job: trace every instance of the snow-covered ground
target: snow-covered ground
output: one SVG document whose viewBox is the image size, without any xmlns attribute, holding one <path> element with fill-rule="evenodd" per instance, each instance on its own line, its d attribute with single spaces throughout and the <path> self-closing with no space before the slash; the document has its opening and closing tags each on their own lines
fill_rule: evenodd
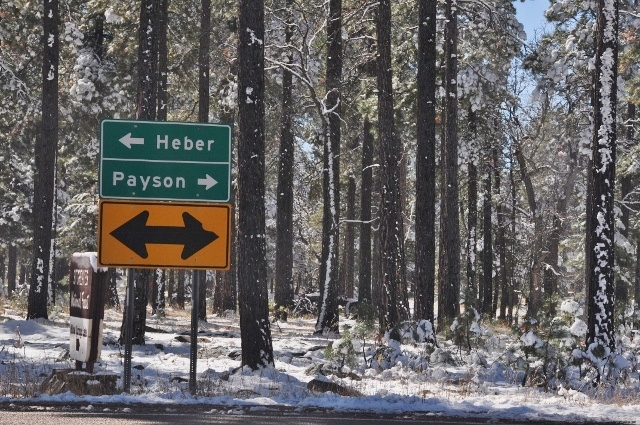
<svg viewBox="0 0 640 425">
<path fill-rule="evenodd" d="M 341 319 L 341 327 L 351 326 L 352 343 L 340 345 L 341 339 L 312 336 L 315 320 L 291 317 L 287 323 L 274 323 L 272 328 L 275 368 L 253 372 L 240 369 L 240 339 L 238 317 L 210 317 L 200 324 L 197 371 L 199 394 L 193 397 L 188 391 L 189 349 L 188 335 L 190 324 L 189 312 L 169 309 L 165 318 L 148 317 L 148 326 L 165 332 L 147 332 L 146 346 L 133 346 L 132 393 L 109 396 L 76 396 L 70 393 L 51 396 L 37 393 L 37 385 L 55 368 L 73 368 L 74 362 L 68 357 L 69 337 L 69 316 L 58 312 L 50 321 L 25 321 L 23 312 L 13 310 L 7 304 L 0 318 L 0 403 L 7 404 L 25 396 L 29 402 L 149 403 L 176 404 L 203 403 L 216 405 L 269 407 L 277 405 L 300 410 L 310 407 L 321 407 L 344 411 L 364 411 L 386 413 L 434 413 L 492 419 L 511 418 L 561 421 L 613 421 L 640 423 L 640 400 L 637 391 L 601 394 L 556 386 L 552 389 L 521 385 L 524 373 L 505 357 L 509 344 L 526 346 L 528 339 L 494 333 L 483 346 L 468 351 L 455 348 L 446 341 L 440 341 L 435 351 L 423 343 L 398 344 L 392 341 L 380 348 L 372 336 L 356 341 L 356 321 Z M 105 312 L 104 343 L 101 360 L 96 366 L 96 371 L 122 374 L 124 348 L 117 344 L 122 315 L 113 309 Z M 335 381 L 357 396 L 343 396 L 309 390 L 306 384 L 314 378 Z M 340 358 L 346 359 L 345 365 L 339 373 Z M 334 347 L 333 356 L 325 347 L 330 344 Z M 365 356 L 371 367 L 365 366 Z M 348 344 L 354 351 L 344 349 Z"/>
</svg>

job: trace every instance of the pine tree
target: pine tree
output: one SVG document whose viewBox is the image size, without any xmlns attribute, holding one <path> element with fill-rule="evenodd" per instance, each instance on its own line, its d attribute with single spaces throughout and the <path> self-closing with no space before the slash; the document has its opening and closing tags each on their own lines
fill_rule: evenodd
<svg viewBox="0 0 640 425">
<path fill-rule="evenodd" d="M 242 352 L 242 366 L 248 366 L 253 370 L 273 364 L 273 352 L 268 311 L 268 300 L 265 227 L 265 146 L 264 123 L 264 2 L 260 0 L 239 0 L 238 7 L 238 206 L 238 263 L 242 265 L 238 270 L 239 305 Z"/>
<path fill-rule="evenodd" d="M 340 182 L 339 160 L 340 156 L 341 122 L 341 90 L 340 86 L 342 75 L 342 0 L 329 0 L 329 15 L 327 21 L 326 95 L 323 110 L 323 130 L 325 130 L 323 152 L 323 209 L 322 246 L 320 270 L 320 300 L 319 313 L 315 329 L 316 334 L 339 333 L 339 319 L 337 302 L 339 244 Z"/>
<path fill-rule="evenodd" d="M 589 351 L 602 358 L 615 348 L 613 307 L 614 303 L 614 245 L 615 223 L 614 210 L 616 142 L 617 61 L 618 57 L 618 0 L 599 0 L 597 9 L 596 47 L 593 127 L 591 175 L 592 188 L 590 221 L 587 225 L 587 230 L 590 234 L 588 250 L 590 257 L 590 268 L 587 272 L 588 292 L 587 290 L 588 322 L 587 342 Z"/>
<path fill-rule="evenodd" d="M 444 78 L 445 82 L 444 121 L 444 139 L 442 143 L 442 180 L 441 237 L 439 281 L 439 317 L 442 318 L 441 326 L 451 321 L 459 312 L 459 280 L 460 264 L 459 260 L 460 250 L 459 233 L 460 235 L 459 221 L 458 162 L 458 136 L 457 132 L 458 118 L 457 73 L 458 66 L 457 53 L 458 36 L 457 17 L 458 11 L 456 0 L 447 0 L 445 15 L 446 20 L 445 29 L 445 71 Z"/>
<path fill-rule="evenodd" d="M 415 231 L 416 235 L 415 260 L 415 320 L 425 319 L 434 322 L 435 285 L 435 261 L 436 251 L 435 240 L 436 182 L 436 130 L 435 126 L 436 110 L 436 24 L 437 0 L 419 0 L 418 55 L 417 96 L 417 141 L 416 164 L 416 214 Z"/>
<path fill-rule="evenodd" d="M 53 215 L 55 191 L 55 174 L 58 139 L 58 73 L 59 59 L 58 0 L 45 0 L 42 18 L 43 22 L 43 36 L 42 43 L 44 47 L 42 70 L 42 120 L 40 130 L 36 139 L 35 154 L 34 203 L 33 207 L 34 221 L 33 253 L 27 319 L 48 318 L 48 294 L 50 274 L 50 262 L 52 242 Z"/>
<path fill-rule="evenodd" d="M 381 312 L 381 326 L 382 330 L 391 332 L 391 338 L 399 340 L 398 326 L 401 320 L 407 317 L 408 311 L 402 301 L 402 294 L 398 289 L 407 284 L 401 280 L 404 275 L 402 268 L 403 244 L 404 233 L 400 189 L 400 171 L 399 167 L 402 151 L 400 142 L 395 133 L 394 126 L 391 51 L 391 7 L 390 0 L 383 0 L 378 3 L 377 18 L 377 44 L 378 48 L 377 71 L 378 103 L 378 130 L 380 141 L 380 156 L 382 168 L 381 221 L 382 282 L 383 308 Z"/>
<path fill-rule="evenodd" d="M 277 206 L 275 276 L 275 289 L 274 298 L 276 311 L 279 307 L 290 307 L 293 303 L 293 207 L 294 193 L 293 189 L 294 147 L 294 137 L 292 129 L 293 111 L 293 76 L 290 68 L 293 64 L 293 56 L 290 50 L 287 54 L 287 66 L 282 68 L 282 108 L 280 126 L 280 138 L 277 191 Z M 294 30 L 292 18 L 289 14 L 286 19 L 285 26 L 285 45 L 288 46 L 291 42 Z M 287 0 L 286 5 L 287 13 L 290 14 L 291 0 Z"/>
<path fill-rule="evenodd" d="M 359 305 L 370 304 L 372 300 L 372 280 L 371 257 L 371 210 L 372 188 L 373 181 L 372 174 L 373 152 L 373 137 L 371 133 L 371 123 L 366 118 L 363 126 L 361 171 L 362 175 L 361 180 L 361 194 L 360 206 L 361 210 L 360 217 L 361 222 L 360 227 L 359 274 L 358 280 L 359 284 L 359 291 Z"/>
</svg>

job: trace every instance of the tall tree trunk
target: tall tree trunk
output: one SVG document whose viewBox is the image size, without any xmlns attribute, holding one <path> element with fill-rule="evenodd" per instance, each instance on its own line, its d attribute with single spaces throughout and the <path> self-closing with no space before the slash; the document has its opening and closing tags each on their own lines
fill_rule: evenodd
<svg viewBox="0 0 640 425">
<path fill-rule="evenodd" d="M 153 314 L 159 317 L 165 317 L 165 309 L 166 305 L 165 300 L 165 271 L 162 269 L 155 269 L 153 275 L 153 286 L 154 290 L 153 299 Z"/>
<path fill-rule="evenodd" d="M 59 48 L 58 23 L 59 19 L 58 0 L 44 0 L 42 45 L 44 45 L 42 71 L 42 120 L 35 144 L 35 162 L 33 207 L 34 221 L 33 252 L 31 270 L 31 282 L 29 290 L 27 319 L 48 318 L 47 312 L 53 221 L 54 198 L 56 194 L 55 187 L 55 174 L 58 139 L 58 76 Z"/>
<path fill-rule="evenodd" d="M 343 256 L 341 263 L 341 285 L 344 289 L 343 295 L 348 298 L 354 298 L 354 268 L 355 252 L 354 250 L 355 236 L 354 232 L 356 183 L 354 177 L 350 175 L 347 190 L 347 208 L 346 215 L 344 243 Z"/>
<path fill-rule="evenodd" d="M 592 142 L 592 155 L 593 163 L 590 172 L 592 176 L 593 188 L 590 223 L 586 230 L 591 233 L 589 251 L 591 258 L 588 279 L 589 290 L 588 307 L 588 326 L 587 341 L 588 349 L 601 358 L 605 357 L 607 349 L 615 349 L 613 308 L 614 302 L 614 246 L 615 224 L 614 208 L 616 143 L 616 120 L 618 45 L 618 0 L 598 0 L 597 16 L 595 76 L 594 99 L 594 134 Z"/>
<path fill-rule="evenodd" d="M 120 304 L 119 297 L 117 291 L 117 268 L 109 268 L 107 274 L 108 272 L 108 278 L 107 280 L 108 284 L 106 304 L 106 307 L 120 309 Z"/>
<path fill-rule="evenodd" d="M 501 185 L 501 173 L 502 167 L 500 163 L 499 153 L 497 148 L 492 149 L 493 160 L 494 180 L 496 199 L 496 234 L 495 247 L 497 259 L 496 265 L 497 269 L 495 275 L 492 309 L 492 317 L 495 318 L 498 311 L 498 301 L 505 292 L 506 284 L 505 260 L 506 252 L 504 237 L 504 232 L 502 216 L 502 204 L 500 191 Z M 501 311 L 499 316 L 502 320 L 504 317 Z M 500 305 L 502 308 L 503 302 L 501 299 Z"/>
<path fill-rule="evenodd" d="M 0 290 L 4 287 L 6 268 L 6 257 L 4 251 L 0 256 Z"/>
<path fill-rule="evenodd" d="M 442 166 L 443 170 L 442 181 L 442 191 L 444 195 L 442 200 L 441 219 L 442 244 L 441 249 L 439 279 L 439 317 L 443 319 L 439 324 L 443 330 L 459 312 L 459 275 L 460 271 L 459 210 L 458 167 L 458 135 L 457 131 L 458 117 L 457 76 L 457 41 L 458 37 L 457 16 L 457 0 L 447 0 L 445 15 L 445 75 L 444 133 Z"/>
<path fill-rule="evenodd" d="M 138 71 L 136 117 L 139 120 L 156 120 L 156 115 L 157 94 L 158 78 L 157 70 L 158 54 L 158 18 L 159 0 L 142 0 L 140 10 L 140 21 L 138 31 Z"/>
<path fill-rule="evenodd" d="M 378 54 L 377 63 L 378 113 L 378 130 L 380 145 L 382 203 L 380 229 L 381 235 L 383 311 L 381 315 L 381 330 L 390 332 L 391 339 L 400 340 L 398 325 L 403 318 L 402 306 L 402 295 L 398 293 L 398 287 L 407 282 L 400 282 L 402 262 L 403 221 L 401 208 L 399 163 L 401 153 L 401 144 L 395 134 L 394 121 L 391 51 L 391 7 L 390 0 L 381 0 L 378 4 L 376 25 Z"/>
<path fill-rule="evenodd" d="M 28 268 L 26 264 L 23 262 L 21 262 L 18 283 L 22 288 L 26 284 Z"/>
<path fill-rule="evenodd" d="M 521 178 L 524 183 L 528 202 L 534 226 L 534 238 L 531 251 L 531 263 L 530 274 L 529 295 L 527 316 L 535 318 L 541 305 L 542 266 L 546 260 L 542 247 L 543 230 L 542 229 L 543 223 L 538 209 L 533 185 L 524 156 L 518 145 L 515 150 L 515 154 L 520 170 Z"/>
<path fill-rule="evenodd" d="M 493 273 L 492 219 L 492 176 L 493 170 L 491 161 L 486 161 L 486 166 L 484 184 L 483 215 L 483 271 L 482 286 L 483 290 L 482 297 L 482 312 L 490 318 L 492 313 Z"/>
<path fill-rule="evenodd" d="M 577 153 L 569 146 L 569 158 L 567 176 L 562 188 L 562 191 L 556 205 L 551 232 L 548 238 L 548 245 L 547 264 L 544 271 L 543 285 L 546 298 L 550 304 L 550 314 L 554 315 L 556 310 L 553 302 L 553 298 L 558 289 L 559 263 L 559 248 L 564 229 L 564 221 L 567 211 L 568 202 L 573 191 L 577 175 L 575 170 L 577 159 Z"/>
<path fill-rule="evenodd" d="M 7 274 L 8 290 L 8 297 L 11 298 L 16 289 L 17 267 L 17 249 L 14 244 L 10 244 L 8 250 L 8 270 Z"/>
<path fill-rule="evenodd" d="M 157 52 L 158 46 L 158 18 L 159 0 L 142 0 L 140 7 L 140 18 L 138 30 L 138 70 L 136 116 L 137 120 L 155 120 L 156 116 L 157 94 L 157 64 L 158 56 Z M 148 297 L 148 285 L 152 277 L 151 269 L 142 269 L 138 271 L 130 270 L 135 275 L 134 292 L 134 327 L 132 335 L 132 344 L 144 344 L 146 313 L 146 308 Z M 126 323 L 126 308 L 123 314 L 123 320 L 121 330 L 121 340 L 124 340 L 124 327 Z"/>
<path fill-rule="evenodd" d="M 416 207 L 415 230 L 415 300 L 414 315 L 416 320 L 430 320 L 433 324 L 434 316 L 435 290 L 435 257 L 436 253 L 435 236 L 436 176 L 436 129 L 435 125 L 436 109 L 436 24 L 437 0 L 419 0 L 418 53 L 417 97 L 417 142 L 416 165 Z"/>
<path fill-rule="evenodd" d="M 287 54 L 287 66 L 282 68 L 282 107 L 280 127 L 280 139 L 277 196 L 276 237 L 275 291 L 274 298 L 276 311 L 279 307 L 289 308 L 293 303 L 293 197 L 294 138 L 292 127 L 293 106 L 292 101 L 293 76 L 291 70 L 287 67 L 293 65 L 293 56 L 290 50 Z M 293 34 L 293 24 L 292 17 L 288 16 L 285 25 L 285 45 L 288 50 Z M 286 5 L 287 11 L 291 6 L 292 0 L 287 0 Z M 280 318 L 286 319 L 286 315 Z"/>
<path fill-rule="evenodd" d="M 201 9 L 199 39 L 199 46 L 198 73 L 199 77 L 198 102 L 198 121 L 204 123 L 209 122 L 210 97 L 210 47 L 211 25 L 211 0 L 201 0 Z M 198 308 L 198 320 L 206 321 L 206 304 L 207 286 L 206 271 L 202 270 L 193 270 L 194 274 L 198 273 L 199 290 L 198 299 L 199 303 Z"/>
<path fill-rule="evenodd" d="M 514 316 L 514 306 L 516 309 L 516 317 L 518 307 L 516 307 L 515 284 L 515 278 L 516 256 L 515 252 L 516 244 L 516 216 L 517 196 L 516 185 L 513 162 L 513 154 L 511 154 L 509 171 L 509 175 L 511 192 L 511 207 L 510 216 L 511 234 L 509 258 L 509 264 L 507 268 L 509 272 L 508 283 L 508 304 L 507 317 L 509 325 L 513 324 Z"/>
<path fill-rule="evenodd" d="M 198 121 L 204 123 L 209 122 L 209 107 L 210 103 L 209 98 L 210 64 L 210 44 L 211 22 L 211 0 L 201 0 L 201 8 L 199 40 L 199 46 L 198 73 L 199 77 L 198 92 Z"/>
<path fill-rule="evenodd" d="M 327 112 L 323 119 L 324 140 L 323 163 L 323 217 L 322 246 L 320 270 L 320 306 L 318 318 L 315 329 L 316 334 L 339 333 L 339 322 L 337 300 L 339 244 L 339 233 L 340 191 L 339 172 L 341 102 L 340 87 L 342 72 L 342 0 L 329 0 L 329 15 L 327 23 L 326 97 L 324 108 Z"/>
<path fill-rule="evenodd" d="M 153 277 L 153 269 L 138 269 L 129 271 L 135 273 L 134 282 L 134 311 L 132 337 L 132 345 L 145 345 L 145 331 L 147 312 L 147 296 L 149 286 Z M 122 327 L 121 332 L 121 338 L 124 342 L 124 330 Z M 123 327 L 126 322 L 123 320 Z M 124 319 L 125 314 L 123 314 L 123 319 Z M 127 305 L 128 301 L 124 303 Z"/>
<path fill-rule="evenodd" d="M 199 303 L 198 316 L 198 320 L 207 322 L 207 309 L 206 311 L 207 303 L 207 294 L 209 286 L 211 283 L 211 281 L 207 279 L 207 274 L 208 274 L 206 270 L 194 270 L 194 273 L 200 273 L 199 282 L 199 295 L 198 299 Z"/>
<path fill-rule="evenodd" d="M 468 112 L 469 120 L 469 128 L 472 138 L 469 149 L 468 173 L 467 200 L 468 205 L 467 224 L 468 233 L 466 251 L 466 274 L 467 276 L 466 305 L 469 306 L 473 305 L 478 311 L 482 311 L 479 301 L 482 295 L 478 293 L 477 280 L 477 271 L 476 267 L 477 263 L 478 212 L 477 208 L 478 194 L 478 183 L 477 164 L 478 162 L 476 114 L 470 107 Z"/>
<path fill-rule="evenodd" d="M 619 234 L 629 240 L 629 230 L 631 210 L 627 197 L 633 192 L 633 174 L 628 172 L 620 176 L 620 207 L 621 211 L 620 220 L 622 227 Z M 625 139 L 621 147 L 624 153 L 628 153 L 633 146 L 634 129 L 633 122 L 636 116 L 636 108 L 633 103 L 629 102 L 627 104 Z M 619 275 L 616 279 L 616 299 L 629 299 L 629 292 L 625 280 Z M 632 270 L 634 259 L 622 250 L 617 251 L 622 254 L 617 257 L 620 269 Z M 637 306 L 639 300 L 635 300 Z"/>
<path fill-rule="evenodd" d="M 361 166 L 362 170 L 361 185 L 361 198 L 360 202 L 361 210 L 360 219 L 361 221 L 360 228 L 359 269 L 359 287 L 358 296 L 360 305 L 371 303 L 372 297 L 371 240 L 371 214 L 372 188 L 373 180 L 372 175 L 373 153 L 373 136 L 371 133 L 371 123 L 365 118 L 363 129 L 362 159 Z"/>
<path fill-rule="evenodd" d="M 157 104 L 158 102 L 157 117 L 158 121 L 167 121 L 168 111 L 168 51 L 167 40 L 168 18 L 168 6 L 169 0 L 159 0 L 158 21 L 158 38 L 157 42 L 158 46 L 158 81 Z"/>
<path fill-rule="evenodd" d="M 637 304 L 640 299 L 640 238 L 636 245 L 636 252 L 635 273 L 634 296 L 636 303 L 636 312 L 638 309 Z"/>
<path fill-rule="evenodd" d="M 506 236 L 502 197 L 500 192 L 502 187 L 501 178 L 501 172 L 503 169 L 503 165 L 498 163 L 497 150 L 494 150 L 495 174 L 495 181 L 497 196 L 496 214 L 497 222 L 497 226 L 496 243 L 498 252 L 499 266 L 499 277 L 497 280 L 497 286 L 500 292 L 500 304 L 498 317 L 504 322 L 507 318 L 507 306 L 509 298 L 509 291 L 507 267 L 507 257 Z M 498 298 L 496 294 L 496 303 Z"/>
<path fill-rule="evenodd" d="M 185 308 L 185 283 L 187 276 L 187 274 L 185 270 L 182 269 L 177 271 L 177 281 L 176 300 L 176 304 L 178 308 L 183 309 Z"/>
<path fill-rule="evenodd" d="M 273 364 L 273 352 L 268 307 L 268 292 L 265 229 L 265 161 L 264 108 L 264 0 L 239 0 L 238 7 L 238 108 L 238 265 L 239 302 L 242 355 L 242 366 L 248 366 L 253 370 Z"/>
<path fill-rule="evenodd" d="M 170 306 L 175 306 L 174 300 L 176 276 L 176 272 L 175 269 L 170 269 L 166 271 L 167 277 L 167 298 Z"/>
</svg>

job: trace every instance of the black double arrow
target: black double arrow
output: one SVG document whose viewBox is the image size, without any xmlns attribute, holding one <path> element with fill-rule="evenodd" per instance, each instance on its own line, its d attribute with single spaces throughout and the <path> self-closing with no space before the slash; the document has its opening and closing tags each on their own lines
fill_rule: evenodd
<svg viewBox="0 0 640 425">
<path fill-rule="evenodd" d="M 186 260 L 193 255 L 220 237 L 213 232 L 203 229 L 202 223 L 187 212 L 182 213 L 184 223 L 184 227 L 164 226 L 147 226 L 147 222 L 150 212 L 145 210 L 110 233 L 115 238 L 145 260 L 148 256 L 146 244 L 163 244 L 184 245 L 181 256 L 182 260 Z"/>
</svg>

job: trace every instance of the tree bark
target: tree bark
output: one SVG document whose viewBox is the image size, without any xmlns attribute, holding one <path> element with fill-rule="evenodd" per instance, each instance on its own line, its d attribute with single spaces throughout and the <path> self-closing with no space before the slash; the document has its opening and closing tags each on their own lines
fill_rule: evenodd
<svg viewBox="0 0 640 425">
<path fill-rule="evenodd" d="M 276 241 L 275 288 L 274 298 L 276 311 L 280 307 L 289 308 L 293 303 L 293 202 L 294 196 L 293 192 L 294 142 L 294 137 L 292 129 L 293 106 L 292 101 L 293 76 L 291 70 L 287 67 L 293 65 L 293 56 L 290 50 L 287 54 L 287 66 L 282 68 L 282 107 L 280 127 L 280 143 L 277 192 Z M 288 16 L 285 25 L 285 43 L 287 50 L 293 35 L 293 26 L 292 17 Z M 291 6 L 292 0 L 287 0 L 286 5 L 288 11 Z M 286 315 L 280 317 L 286 320 Z"/>
<path fill-rule="evenodd" d="M 592 167 L 589 171 L 592 177 L 593 193 L 591 208 L 590 225 L 586 228 L 591 235 L 588 250 L 590 257 L 590 269 L 588 275 L 588 320 L 587 349 L 601 358 L 605 357 L 608 349 L 612 351 L 615 347 L 614 330 L 614 243 L 615 227 L 614 204 L 615 185 L 617 76 L 618 40 L 618 0 L 599 0 L 597 11 L 596 50 L 594 100 L 594 133 L 592 143 Z"/>
<path fill-rule="evenodd" d="M 175 305 L 174 301 L 175 287 L 175 280 L 176 274 L 174 269 L 170 269 L 166 271 L 167 277 L 167 297 L 169 304 L 169 305 L 173 307 Z"/>
<path fill-rule="evenodd" d="M 442 250 L 439 280 L 439 317 L 443 319 L 439 325 L 443 330 L 459 312 L 459 275 L 460 271 L 459 210 L 458 165 L 458 135 L 457 131 L 458 117 L 457 78 L 457 41 L 458 37 L 457 16 L 457 0 L 447 0 L 445 15 L 445 87 L 443 155 L 442 162 L 443 171 L 442 180 L 442 189 L 443 195 L 441 213 Z"/>
<path fill-rule="evenodd" d="M 500 313 L 499 318 L 504 319 L 502 312 L 502 307 L 504 303 L 501 298 L 503 297 L 506 290 L 506 277 L 505 264 L 506 250 L 504 236 L 502 204 L 500 191 L 501 185 L 501 177 L 502 163 L 501 165 L 498 150 L 495 146 L 492 150 L 493 159 L 494 181 L 496 200 L 496 224 L 495 247 L 497 259 L 497 269 L 495 275 L 492 309 L 492 317 L 495 318 L 498 311 L 498 302 L 500 297 Z"/>
<path fill-rule="evenodd" d="M 207 279 L 207 270 L 194 270 L 194 273 L 200 273 L 199 282 L 199 295 L 198 299 L 199 303 L 198 316 L 198 320 L 206 322 L 207 320 L 207 294 L 209 286 L 211 283 L 211 281 Z"/>
<path fill-rule="evenodd" d="M 117 268 L 108 268 L 108 284 L 106 304 L 107 308 L 115 308 L 120 309 L 120 304 L 119 297 L 117 291 Z"/>
<path fill-rule="evenodd" d="M 482 312 L 490 318 L 492 314 L 493 272 L 492 219 L 492 175 L 493 171 L 491 161 L 486 161 L 486 166 L 484 184 L 483 215 L 483 259 L 482 298 Z"/>
<path fill-rule="evenodd" d="M 378 130 L 380 145 L 382 202 L 380 230 L 381 231 L 382 281 L 383 311 L 381 315 L 381 330 L 390 332 L 391 338 L 400 340 L 398 326 L 403 317 L 402 295 L 397 289 L 407 282 L 400 282 L 402 275 L 403 222 L 400 189 L 400 173 L 399 166 L 401 151 L 401 144 L 395 134 L 394 121 L 391 51 L 391 7 L 390 0 L 381 0 L 378 4 L 377 18 L 376 22 L 378 54 L 377 64 L 378 112 Z"/>
<path fill-rule="evenodd" d="M 17 267 L 17 250 L 16 245 L 10 244 L 8 250 L 8 269 L 7 273 L 8 291 L 8 297 L 11 298 L 16 289 Z"/>
<path fill-rule="evenodd" d="M 629 205 L 627 197 L 633 192 L 633 173 L 625 173 L 620 178 L 620 207 L 621 211 L 620 220 L 622 227 L 619 234 L 629 241 L 629 233 L 630 218 L 632 210 Z M 626 125 L 626 132 L 621 152 L 628 153 L 633 146 L 634 129 L 633 122 L 636 116 L 636 107 L 633 103 L 627 102 Z M 615 293 L 616 299 L 629 299 L 629 292 L 626 281 L 619 275 L 616 279 L 616 284 Z M 618 256 L 619 269 L 631 270 L 633 267 L 634 259 L 623 250 L 619 249 L 618 252 L 623 255 Z M 639 300 L 635 300 L 637 305 Z"/>
<path fill-rule="evenodd" d="M 211 0 L 201 0 L 201 9 L 199 39 L 198 73 L 199 77 L 198 92 L 198 121 L 204 123 L 209 122 L 210 97 L 210 47 L 211 25 Z M 206 271 L 202 270 L 193 270 L 194 274 L 198 273 L 199 290 L 198 299 L 199 303 L 198 308 L 198 320 L 206 321 L 207 311 L 206 313 L 207 286 Z"/>
<path fill-rule="evenodd" d="M 358 292 L 359 304 L 366 304 L 371 302 L 372 283 L 371 256 L 371 214 L 372 188 L 373 180 L 372 175 L 373 153 L 373 136 L 371 133 L 371 123 L 365 118 L 363 130 L 362 159 L 361 168 L 362 168 L 361 187 L 360 241 L 359 256 L 359 290 Z"/>
<path fill-rule="evenodd" d="M 238 191 L 238 265 L 238 276 L 242 361 L 242 366 L 247 366 L 254 370 L 274 364 L 268 306 L 267 273 L 265 229 L 265 169 L 264 100 L 264 2 L 260 0 L 239 0 L 238 5 Z"/>
<path fill-rule="evenodd" d="M 159 0 L 158 23 L 158 82 L 157 103 L 158 101 L 157 117 L 158 121 L 167 121 L 168 111 L 168 52 L 167 39 L 168 17 L 168 6 L 169 0 Z"/>
<path fill-rule="evenodd" d="M 4 287 L 6 268 L 6 257 L 4 251 L 0 256 L 0 289 Z"/>
<path fill-rule="evenodd" d="M 436 111 L 436 24 L 437 0 L 420 0 L 419 7 L 417 97 L 417 138 L 416 171 L 415 268 L 415 301 L 414 315 L 416 320 L 425 320 L 434 321 L 436 236 L 435 228 L 436 190 L 436 129 L 435 125 Z"/>
<path fill-rule="evenodd" d="M 354 227 L 355 215 L 355 207 L 356 183 L 354 177 L 350 175 L 347 190 L 347 205 L 345 229 L 343 256 L 341 264 L 341 286 L 344 290 L 343 295 L 347 298 L 354 298 L 354 269 L 355 253 L 354 249 L 355 239 Z"/>
<path fill-rule="evenodd" d="M 140 10 L 140 21 L 138 31 L 138 71 L 136 117 L 139 120 L 156 120 L 156 115 L 157 94 L 158 78 L 157 70 L 158 54 L 158 13 L 159 7 L 158 0 L 142 0 Z"/>
<path fill-rule="evenodd" d="M 136 116 L 137 120 L 156 120 L 157 90 L 158 78 L 157 74 L 158 48 L 158 18 L 159 0 L 142 0 L 140 7 L 140 17 L 138 31 L 138 70 Z M 152 274 L 149 268 L 131 271 L 135 275 L 134 294 L 134 327 L 132 335 L 132 344 L 144 344 L 146 317 L 146 307 L 148 300 L 148 286 Z M 121 340 L 124 340 L 124 327 L 126 323 L 126 308 L 123 314 L 123 320 L 121 330 Z"/>
<path fill-rule="evenodd" d="M 520 170 L 521 178 L 525 185 L 525 189 L 534 227 L 534 238 L 531 251 L 531 262 L 529 292 L 528 307 L 527 316 L 535 318 L 541 305 L 542 266 L 546 260 L 542 248 L 542 221 L 537 206 L 533 184 L 526 163 L 526 161 L 518 145 L 515 150 L 515 154 Z"/>
<path fill-rule="evenodd" d="M 43 18 L 43 36 L 42 43 L 44 47 L 42 70 L 42 122 L 36 139 L 35 148 L 33 212 L 34 218 L 33 251 L 31 270 L 31 282 L 29 290 L 27 319 L 48 318 L 48 296 L 50 273 L 50 263 L 53 227 L 53 214 L 55 191 L 55 174 L 58 137 L 58 78 L 59 46 L 58 25 L 59 21 L 58 0 L 48 0 L 44 2 Z"/>
<path fill-rule="evenodd" d="M 186 271 L 181 269 L 177 273 L 177 280 L 176 301 L 177 307 L 181 309 L 185 309 L 185 281 L 187 277 L 186 275 Z"/>
<path fill-rule="evenodd" d="M 148 303 L 147 298 L 149 285 L 153 276 L 152 269 L 140 269 L 134 270 L 135 274 L 134 287 L 134 311 L 132 337 L 132 345 L 145 345 L 145 331 L 147 312 L 146 308 Z M 124 328 L 121 328 L 121 340 L 124 341 Z M 123 314 L 123 327 L 125 323 L 126 308 Z"/>
<path fill-rule="evenodd" d="M 327 23 L 326 97 L 323 130 L 325 131 L 323 157 L 323 217 L 322 246 L 320 270 L 320 306 L 318 318 L 315 329 L 316 334 L 339 333 L 339 323 L 337 299 L 339 244 L 340 181 L 339 162 L 341 133 L 340 128 L 341 104 L 340 86 L 342 73 L 342 0 L 329 0 L 329 15 Z"/>
</svg>

